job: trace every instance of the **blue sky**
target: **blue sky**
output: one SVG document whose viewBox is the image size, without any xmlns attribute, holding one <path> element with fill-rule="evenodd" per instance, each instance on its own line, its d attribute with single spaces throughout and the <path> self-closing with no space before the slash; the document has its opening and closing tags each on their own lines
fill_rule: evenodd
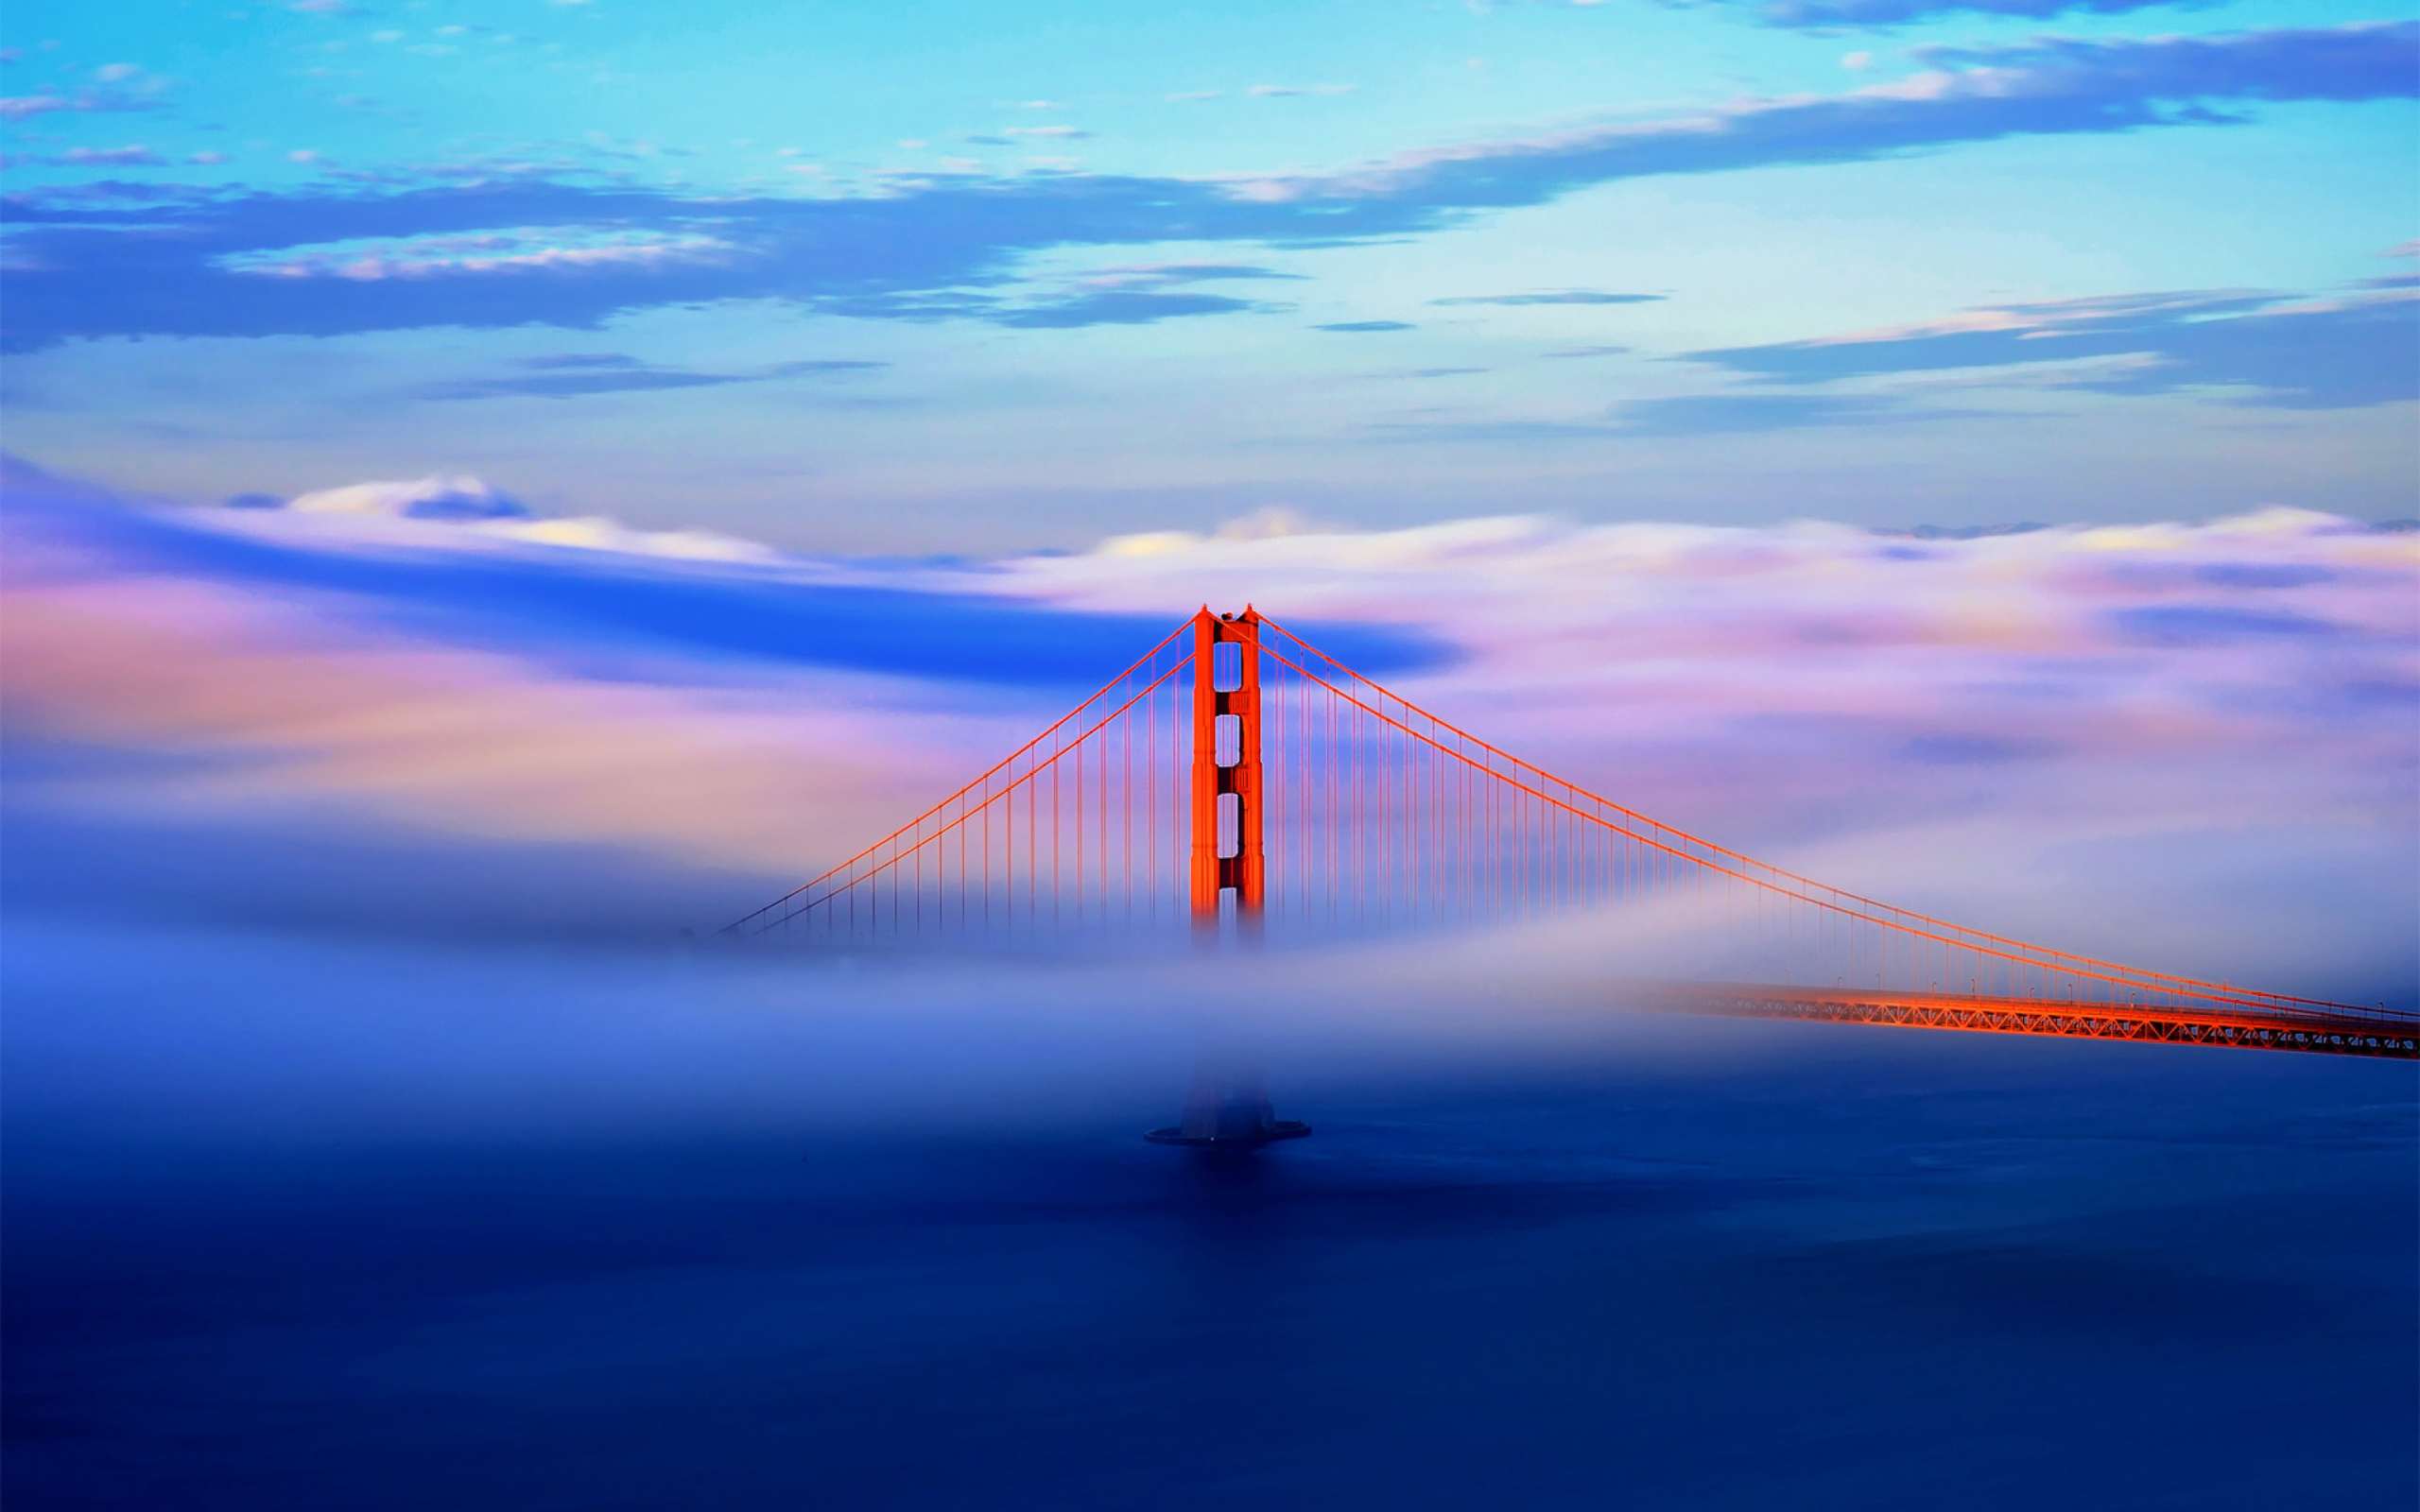
<svg viewBox="0 0 2420 1512">
<path fill-rule="evenodd" d="M 799 549 L 919 554 L 1082 547 L 1124 530 L 1204 527 L 1271 507 L 1361 528 L 1507 512 L 1750 524 L 1807 516 L 1879 524 L 2210 517 L 2274 504 L 2381 519 L 2411 514 L 2416 26 L 2365 4 L 2059 7 L 2053 0 L 1445 6 L 1390 0 L 1192 8 L 754 6 L 304 1 L 290 6 L 21 4 L 6 19 L 10 449 L 45 468 L 182 501 L 463 471 L 552 510 L 729 531 Z"/>
</svg>

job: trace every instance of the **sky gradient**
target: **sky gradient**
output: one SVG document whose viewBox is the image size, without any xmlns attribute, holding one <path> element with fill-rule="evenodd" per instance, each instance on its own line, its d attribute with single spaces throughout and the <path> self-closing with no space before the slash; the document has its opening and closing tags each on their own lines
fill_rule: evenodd
<svg viewBox="0 0 2420 1512">
<path fill-rule="evenodd" d="M 1775 4 L 1231 4 L 1159 14 L 1075 0 L 1026 9 L 694 5 L 306 1 L 282 6 L 18 7 L 7 34 L 9 446 L 47 469 L 187 503 L 467 472 L 553 512 L 723 531 L 797 550 L 923 554 L 1086 548 L 1111 533 L 1210 526 L 1271 507 L 1360 528 L 1512 512 L 1755 524 L 1808 516 L 1868 524 L 2204 519 L 2280 505 L 2375 521 L 2412 515 L 2417 26 L 2363 5 L 1776 0 Z"/>
</svg>

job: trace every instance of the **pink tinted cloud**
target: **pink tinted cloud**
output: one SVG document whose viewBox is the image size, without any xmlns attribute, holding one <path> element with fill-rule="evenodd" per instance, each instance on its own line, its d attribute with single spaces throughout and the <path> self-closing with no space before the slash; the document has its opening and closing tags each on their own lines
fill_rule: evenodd
<svg viewBox="0 0 2420 1512">
<path fill-rule="evenodd" d="M 2284 509 L 2208 524 L 2066 527 L 1965 540 L 1894 538 L 1821 523 L 1750 529 L 1644 524 L 1574 528 L 1529 519 L 1475 520 L 1401 531 L 1200 539 L 1177 534 L 1125 538 L 1086 556 L 1009 563 L 1010 583 L 1064 605 L 1135 610 L 1208 600 L 1228 608 L 1251 599 L 1280 619 L 1368 619 L 1429 626 L 1471 653 L 1459 668 L 1422 679 L 1419 696 L 1496 710 L 1524 728 L 1631 739 L 1718 735 L 1744 717 L 1861 718 L 1937 730 L 1966 717 L 1981 731 L 2047 735 L 2037 696 L 2066 696 L 2059 729 L 2072 744 L 2079 720 L 2235 747 L 2311 737 L 2332 743 L 2377 726 L 2361 699 L 2414 681 L 2413 639 L 2420 634 L 2420 535 L 2377 533 L 2331 516 Z M 2349 688 L 2353 703 L 2323 709 L 2309 698 Z"/>
<path fill-rule="evenodd" d="M 793 562 L 820 581 L 1021 595 L 1054 607 L 1181 617 L 1198 604 L 1255 605 L 1284 623 L 1374 622 L 1423 628 L 1461 649 L 1450 663 L 1388 681 L 1441 715 L 1637 810 L 1823 878 L 1955 918 L 2153 967 L 2273 981 L 2289 953 L 2307 988 L 2333 956 L 2368 958 L 2409 943 L 2420 662 L 2420 540 L 2304 511 L 2201 524 L 2069 527 L 1963 541 L 1885 537 L 1823 523 L 1748 528 L 1479 519 L 1390 532 L 1318 531 L 1273 518 L 1210 539 L 1173 533 L 1112 541 L 1092 553 L 945 570 Z M 804 879 L 984 768 L 1061 711 L 995 688 L 664 654 L 594 676 L 452 626 L 441 639 L 360 595 L 163 576 L 99 556 L 50 557 L 18 544 L 5 668 L 14 730 L 224 758 L 200 774 L 86 791 L 91 802 L 221 809 L 327 801 L 465 836 L 621 844 L 698 864 Z M 278 527 L 288 544 L 394 557 L 503 549 L 484 525 L 232 511 L 227 528 Z M 583 546 L 618 552 L 629 569 L 756 593 L 779 563 L 658 559 L 629 531 Z"/>
<path fill-rule="evenodd" d="M 13 733 L 209 758 L 188 774 L 77 781 L 57 796 L 73 804 L 162 817 L 343 812 L 469 838 L 623 846 L 687 863 L 779 876 L 810 872 L 856 849 L 866 830 L 955 776 L 964 758 L 946 732 L 923 729 L 914 711 L 883 714 L 879 697 L 795 676 L 757 688 L 581 679 L 499 654 L 427 643 L 354 623 L 344 603 L 196 580 L 109 574 L 16 585 L 1 615 L 8 653 L 0 684 Z"/>
</svg>

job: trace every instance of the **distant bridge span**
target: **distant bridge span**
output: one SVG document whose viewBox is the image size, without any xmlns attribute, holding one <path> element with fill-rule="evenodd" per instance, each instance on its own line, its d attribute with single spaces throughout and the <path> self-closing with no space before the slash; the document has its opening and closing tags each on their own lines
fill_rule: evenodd
<svg viewBox="0 0 2420 1512">
<path fill-rule="evenodd" d="M 1668 982 L 1653 996 L 1689 1010 L 1935 1028 L 2417 1058 L 2420 1015 L 2276 993 L 2120 965 L 1933 919 L 1776 868 L 1657 821 L 1523 762 L 1380 687 L 1253 610 L 1216 615 L 1205 607 L 1074 710 L 963 788 L 830 870 L 727 926 L 723 934 L 857 949 L 1178 944 L 1238 946 L 1522 921 L 1590 910 L 1627 928 L 1631 957 Z"/>
<path fill-rule="evenodd" d="M 2283 1014 L 2258 1010 L 2200 1009 L 2187 1003 L 2158 1005 L 1797 988 L 1772 984 L 1677 984 L 1655 995 L 1672 1006 L 1735 1016 L 1804 1019 L 1893 1026 L 2281 1050 L 2415 1059 L 2415 1026 L 2410 1018 L 2375 1010 Z"/>
</svg>

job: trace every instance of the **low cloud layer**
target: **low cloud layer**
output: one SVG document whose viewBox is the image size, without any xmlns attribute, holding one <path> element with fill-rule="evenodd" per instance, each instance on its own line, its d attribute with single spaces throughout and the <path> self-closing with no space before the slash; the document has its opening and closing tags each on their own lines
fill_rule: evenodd
<svg viewBox="0 0 2420 1512">
<path fill-rule="evenodd" d="M 2371 974 L 2410 954 L 2414 706 L 2420 706 L 2420 537 L 2290 508 L 2209 524 L 1890 535 L 1822 524 L 1744 528 L 1478 519 L 1409 530 L 1335 533 L 1275 519 L 1219 539 L 1169 533 L 1116 539 L 1091 553 L 944 568 L 692 554 L 620 525 L 518 516 L 413 518 L 415 499 L 502 497 L 466 479 L 327 490 L 306 509 L 139 509 L 23 472 L 10 509 L 8 696 L 17 747 L 119 754 L 16 768 L 19 811 L 269 827 L 341 813 L 462 845 L 602 846 L 759 884 L 815 872 L 1020 743 L 1199 604 L 1254 604 L 1429 708 L 1623 803 L 1845 885 L 2148 965 L 2256 977 L 2286 919 L 2305 957 L 2335 951 Z"/>
</svg>

